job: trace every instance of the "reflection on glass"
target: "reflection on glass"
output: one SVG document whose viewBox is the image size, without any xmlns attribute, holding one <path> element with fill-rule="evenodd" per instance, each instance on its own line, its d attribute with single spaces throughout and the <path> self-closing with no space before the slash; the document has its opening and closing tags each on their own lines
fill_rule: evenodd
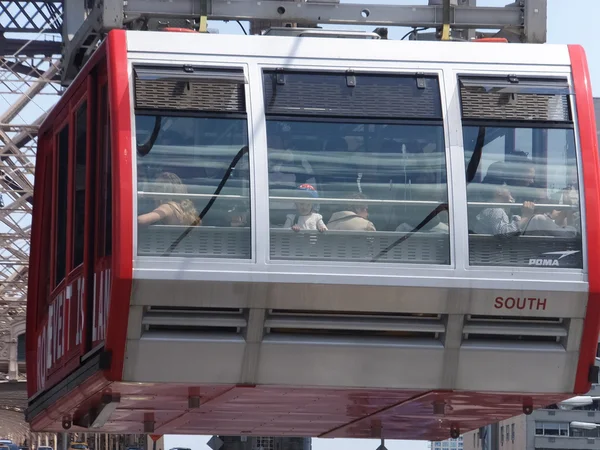
<svg viewBox="0 0 600 450">
<path fill-rule="evenodd" d="M 267 120 L 270 200 L 271 259 L 294 259 L 449 264 L 449 234 L 447 207 L 432 213 L 437 207 L 447 204 L 446 168 L 442 125 L 363 123 L 314 120 Z"/>
<path fill-rule="evenodd" d="M 210 257 L 208 258 L 250 258 L 250 244 L 249 175 L 247 125 L 245 119 L 229 118 L 181 117 L 137 114 L 136 121 L 138 192 L 138 255 Z"/>
<path fill-rule="evenodd" d="M 475 265 L 540 266 L 582 268 L 580 217 L 577 167 L 573 129 L 559 129 L 468 126 L 463 128 L 467 171 L 467 192 L 470 240 L 470 264 Z"/>
</svg>

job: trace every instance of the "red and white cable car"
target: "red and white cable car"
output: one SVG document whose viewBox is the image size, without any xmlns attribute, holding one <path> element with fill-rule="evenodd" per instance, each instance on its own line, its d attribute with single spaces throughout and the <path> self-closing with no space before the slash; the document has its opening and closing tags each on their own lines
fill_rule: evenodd
<svg viewBox="0 0 600 450">
<path fill-rule="evenodd" d="M 37 159 L 27 322 L 29 421 L 34 431 L 86 430 L 126 432 L 415 439 L 438 440 L 587 392 L 598 374 L 594 365 L 600 324 L 600 257 L 592 250 L 600 244 L 600 169 L 591 85 L 584 51 L 578 46 L 219 35 L 112 30 L 41 127 Z"/>
</svg>

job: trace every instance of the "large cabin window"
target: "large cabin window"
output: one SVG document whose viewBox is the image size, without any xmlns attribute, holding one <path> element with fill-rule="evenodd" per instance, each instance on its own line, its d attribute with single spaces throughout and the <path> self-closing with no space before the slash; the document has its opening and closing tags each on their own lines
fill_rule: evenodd
<svg viewBox="0 0 600 450">
<path fill-rule="evenodd" d="M 513 76 L 505 78 L 460 78 L 464 147 L 466 165 L 470 260 L 471 266 L 509 266 L 563 268 L 581 268 L 583 263 L 579 195 L 579 181 L 574 131 L 569 102 L 569 87 L 566 80 L 524 79 Z"/>
<path fill-rule="evenodd" d="M 275 70 L 264 72 L 265 107 L 267 120 L 270 210 L 270 255 L 272 260 L 305 260 L 431 264 L 449 264 L 449 230 L 447 200 L 446 159 L 438 76 L 424 75 L 370 74 L 349 72 L 323 73 Z"/>
<path fill-rule="evenodd" d="M 138 255 L 247 259 L 251 257 L 250 202 L 250 179 L 245 91 L 246 81 L 242 70 L 209 69 L 189 66 L 164 68 L 136 67 L 135 93 L 138 190 Z"/>
<path fill-rule="evenodd" d="M 69 138 L 69 126 L 65 125 L 58 134 L 56 140 L 57 156 L 56 197 L 54 202 L 56 210 L 55 221 L 55 286 L 59 284 L 65 278 L 67 261 L 66 255 L 67 237 L 67 210 L 68 184 Z"/>
<path fill-rule="evenodd" d="M 97 247 L 96 251 L 99 258 L 106 256 L 110 256 L 112 252 L 112 177 L 111 156 L 110 151 L 111 147 L 109 114 L 108 107 L 108 86 L 105 82 L 99 89 L 98 104 L 98 118 L 99 116 L 98 129 L 99 169 L 98 173 L 99 175 L 98 186 L 100 187 L 99 192 L 98 224 L 99 228 L 97 232 Z"/>
<path fill-rule="evenodd" d="M 74 205 L 73 212 L 73 226 L 72 230 L 73 254 L 73 269 L 83 263 L 84 254 L 85 212 L 86 189 L 87 129 L 87 103 L 85 100 L 77 109 L 75 115 L 75 158 L 73 192 Z"/>
</svg>

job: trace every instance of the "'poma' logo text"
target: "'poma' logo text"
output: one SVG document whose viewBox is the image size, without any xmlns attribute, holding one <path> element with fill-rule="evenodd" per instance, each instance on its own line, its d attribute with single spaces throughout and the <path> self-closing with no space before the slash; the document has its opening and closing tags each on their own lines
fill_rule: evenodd
<svg viewBox="0 0 600 450">
<path fill-rule="evenodd" d="M 529 266 L 560 266 L 560 260 L 566 257 L 580 252 L 578 251 L 558 251 L 556 252 L 547 252 L 542 254 L 542 256 L 549 255 L 544 258 L 533 258 L 529 259 Z M 553 258 L 550 256 L 557 256 L 557 258 Z"/>
</svg>

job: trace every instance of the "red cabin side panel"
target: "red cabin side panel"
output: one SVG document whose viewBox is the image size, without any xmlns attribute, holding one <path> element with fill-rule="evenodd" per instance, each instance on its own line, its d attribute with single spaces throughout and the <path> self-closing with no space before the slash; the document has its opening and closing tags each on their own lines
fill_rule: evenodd
<svg viewBox="0 0 600 450">
<path fill-rule="evenodd" d="M 585 192 L 588 274 L 589 286 L 589 297 L 583 333 L 574 392 L 578 394 L 587 393 L 591 387 L 589 377 L 590 367 L 594 364 L 600 330 L 600 254 L 598 250 L 600 246 L 600 176 L 598 143 L 591 82 L 586 56 L 583 48 L 578 45 L 570 45 L 569 50 L 571 60 L 573 81 L 576 98 L 580 144 L 582 152 L 583 177 Z"/>
<path fill-rule="evenodd" d="M 131 107 L 127 54 L 126 32 L 122 30 L 113 30 L 107 36 L 108 52 L 109 94 L 110 104 L 112 149 L 114 186 L 113 195 L 113 245 L 116 250 L 113 255 L 112 286 L 107 327 L 106 348 L 111 354 L 111 367 L 107 376 L 109 380 L 117 381 L 122 379 L 132 280 L 133 232 L 133 219 L 132 140 Z"/>
<path fill-rule="evenodd" d="M 72 203 L 73 173 L 68 177 L 67 198 L 58 198 L 56 190 L 57 166 L 57 134 L 65 125 L 69 124 L 69 171 L 73 172 L 75 147 L 73 140 L 75 129 L 75 114 L 82 101 L 88 101 L 86 136 L 87 182 L 85 211 L 89 214 L 91 206 L 90 201 L 97 186 L 90 181 L 89 175 L 96 164 L 91 145 L 93 137 L 92 118 L 95 105 L 92 90 L 96 88 L 92 80 L 94 73 L 106 63 L 106 45 L 101 45 L 53 109 L 40 128 L 32 224 L 32 238 L 30 264 L 27 324 L 27 347 L 28 393 L 30 397 L 50 389 L 80 366 L 80 357 L 90 349 L 84 338 L 87 331 L 85 317 L 88 313 L 84 298 L 85 293 L 83 279 L 89 263 L 85 262 L 74 268 L 67 265 L 64 279 L 53 289 L 55 266 L 55 207 L 56 202 Z M 72 216 L 67 208 L 67 220 L 66 257 L 71 259 L 72 239 Z M 85 220 L 86 248 L 93 244 L 93 237 L 90 231 L 90 220 Z M 84 262 L 89 260 L 88 249 L 85 249 Z"/>
<path fill-rule="evenodd" d="M 49 227 L 43 226 L 45 219 L 45 213 L 49 210 L 52 197 L 51 191 L 46 187 L 51 186 L 53 162 L 52 153 L 52 135 L 47 134 L 39 137 L 39 148 L 36 159 L 36 179 L 33 196 L 34 200 L 32 220 L 31 243 L 27 305 L 26 328 L 26 365 L 30 369 L 27 379 L 28 397 L 32 396 L 37 392 L 38 370 L 37 363 L 38 341 L 38 330 L 41 324 L 40 318 L 43 314 L 41 302 L 45 303 L 47 293 L 45 289 L 46 281 L 49 276 L 49 246 L 43 251 L 42 246 L 44 242 L 48 242 Z M 39 200 L 36 207 L 35 199 Z"/>
</svg>

